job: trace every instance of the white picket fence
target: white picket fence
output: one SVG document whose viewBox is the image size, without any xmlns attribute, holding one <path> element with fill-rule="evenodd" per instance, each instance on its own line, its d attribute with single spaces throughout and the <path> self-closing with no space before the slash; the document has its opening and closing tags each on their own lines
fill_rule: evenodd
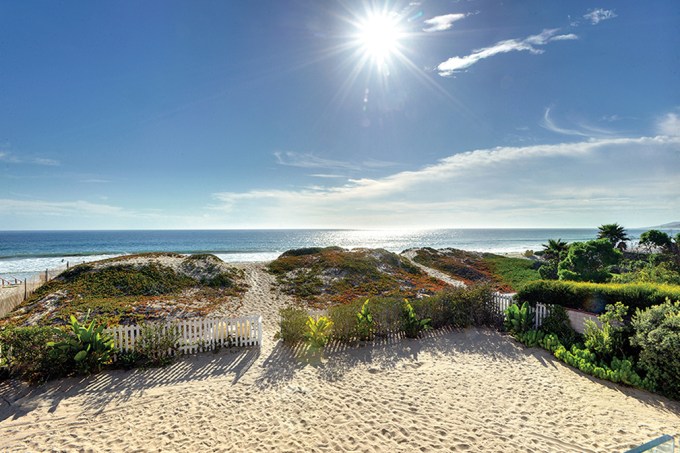
<svg viewBox="0 0 680 453">
<path fill-rule="evenodd" d="M 497 292 L 493 294 L 493 300 L 498 314 L 503 315 L 506 309 L 511 305 L 515 303 L 513 294 L 503 294 Z M 548 308 L 543 304 L 537 303 L 533 308 L 534 316 L 534 329 L 540 327 L 543 321 L 549 314 Z"/>
<path fill-rule="evenodd" d="M 164 331 L 173 328 L 178 329 L 179 336 L 178 347 L 178 352 L 186 354 L 213 350 L 220 347 L 239 346 L 258 346 L 262 344 L 262 316 L 255 315 L 237 318 L 198 318 L 181 320 L 161 325 Z M 113 338 L 116 349 L 126 352 L 133 350 L 142 330 L 140 325 L 120 325 L 106 330 Z"/>
</svg>

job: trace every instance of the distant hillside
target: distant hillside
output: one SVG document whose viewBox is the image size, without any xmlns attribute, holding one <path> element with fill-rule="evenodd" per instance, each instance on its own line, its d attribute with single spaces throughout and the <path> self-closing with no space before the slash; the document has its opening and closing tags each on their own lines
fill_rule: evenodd
<svg viewBox="0 0 680 453">
<path fill-rule="evenodd" d="M 661 225 L 650 227 L 647 228 L 651 229 L 673 229 L 680 228 L 680 221 L 674 221 L 676 222 L 672 222 Z"/>
</svg>

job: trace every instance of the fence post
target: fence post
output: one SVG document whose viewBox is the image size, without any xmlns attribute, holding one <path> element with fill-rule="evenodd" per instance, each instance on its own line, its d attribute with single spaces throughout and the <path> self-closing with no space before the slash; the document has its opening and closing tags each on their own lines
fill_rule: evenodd
<svg viewBox="0 0 680 453">
<path fill-rule="evenodd" d="M 69 267 L 69 261 L 67 261 L 66 264 L 66 268 L 68 271 Z"/>
<path fill-rule="evenodd" d="M 27 298 L 27 280 L 28 279 L 24 278 L 24 302 Z"/>
<path fill-rule="evenodd" d="M 49 280 L 48 279 L 48 269 L 46 269 L 45 274 L 45 282 L 46 284 Z"/>
</svg>

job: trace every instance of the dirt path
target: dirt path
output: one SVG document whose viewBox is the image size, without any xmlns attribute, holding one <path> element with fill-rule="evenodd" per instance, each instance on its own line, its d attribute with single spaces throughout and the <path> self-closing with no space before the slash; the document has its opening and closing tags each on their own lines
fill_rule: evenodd
<svg viewBox="0 0 680 453">
<path fill-rule="evenodd" d="M 467 285 L 463 282 L 459 280 L 455 279 L 444 273 L 438 270 L 425 266 L 414 261 L 414 257 L 416 256 L 416 251 L 412 250 L 409 250 L 401 253 L 402 256 L 406 257 L 410 262 L 425 272 L 429 275 L 433 277 L 441 280 L 450 285 L 460 287 L 466 287 Z"/>
</svg>

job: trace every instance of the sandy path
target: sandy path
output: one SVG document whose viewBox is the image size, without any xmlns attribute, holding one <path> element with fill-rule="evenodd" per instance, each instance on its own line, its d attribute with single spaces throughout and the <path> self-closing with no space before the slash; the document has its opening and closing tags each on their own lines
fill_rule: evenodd
<svg viewBox="0 0 680 453">
<path fill-rule="evenodd" d="M 259 265 L 245 265 L 251 288 L 244 298 L 243 314 L 264 310 L 265 340 L 262 349 L 237 349 L 188 357 L 164 369 L 107 372 L 82 379 L 68 379 L 29 390 L 0 385 L 5 401 L 0 408 L 0 451 L 310 451 L 539 451 L 621 451 L 665 433 L 680 437 L 680 404 L 648 393 L 598 381 L 562 365 L 544 350 L 526 349 L 493 330 L 435 331 L 420 340 L 397 339 L 355 348 L 330 348 L 324 358 L 308 357 L 272 341 L 278 310 L 288 299 L 271 291 L 272 278 Z"/>
<path fill-rule="evenodd" d="M 425 272 L 429 275 L 433 277 L 443 281 L 448 284 L 454 286 L 463 287 L 467 286 L 464 282 L 453 278 L 447 274 L 438 270 L 418 263 L 413 260 L 416 255 L 416 250 L 408 250 L 400 254 L 407 258 L 411 263 L 419 268 Z"/>
</svg>

